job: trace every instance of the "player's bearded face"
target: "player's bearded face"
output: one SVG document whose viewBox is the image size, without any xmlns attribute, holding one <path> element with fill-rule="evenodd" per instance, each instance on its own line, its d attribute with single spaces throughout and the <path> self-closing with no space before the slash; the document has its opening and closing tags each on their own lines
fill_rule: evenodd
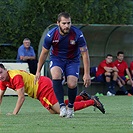
<svg viewBox="0 0 133 133">
<path fill-rule="evenodd" d="M 60 29 L 60 33 L 63 35 L 68 34 L 70 30 L 71 24 L 71 19 L 70 18 L 66 18 L 62 17 L 60 22 L 58 22 L 58 25 Z"/>
</svg>

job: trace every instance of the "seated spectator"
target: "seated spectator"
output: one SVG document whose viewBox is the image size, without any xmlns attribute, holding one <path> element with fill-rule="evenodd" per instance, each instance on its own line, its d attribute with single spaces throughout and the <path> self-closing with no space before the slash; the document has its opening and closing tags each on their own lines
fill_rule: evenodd
<svg viewBox="0 0 133 133">
<path fill-rule="evenodd" d="M 23 41 L 23 44 L 18 48 L 17 61 L 18 62 L 27 62 L 29 66 L 30 73 L 35 74 L 36 74 L 37 64 L 36 56 L 33 48 L 31 45 L 31 42 L 29 38 L 25 38 Z"/>
<path fill-rule="evenodd" d="M 133 77 L 133 60 L 130 64 L 130 67 L 131 77 Z"/>
<path fill-rule="evenodd" d="M 133 60 L 130 64 L 130 71 L 132 79 L 133 81 Z M 133 95 L 133 85 L 130 79 L 129 81 L 128 79 L 127 84 L 132 86 L 132 88 L 131 92 Z M 127 78 L 129 77 L 127 76 L 126 76 Z"/>
<path fill-rule="evenodd" d="M 105 60 L 102 61 L 98 66 L 98 68 L 96 72 L 96 76 L 95 81 L 101 82 L 105 82 L 107 86 L 108 92 L 107 90 L 107 95 L 110 96 L 112 95 L 113 96 L 116 94 L 115 87 L 118 74 L 118 69 L 115 67 L 113 63 L 112 64 L 113 56 L 110 54 L 108 54 L 105 59 Z"/>
<path fill-rule="evenodd" d="M 120 88 L 125 94 L 126 95 L 131 96 L 131 95 L 126 89 L 124 85 L 126 84 L 127 80 L 126 76 L 125 78 L 125 72 L 128 76 L 131 84 L 133 85 L 133 82 L 128 68 L 128 64 L 124 61 L 124 52 L 120 51 L 117 53 L 117 58 L 114 62 L 114 65 L 117 67 L 118 71 L 118 80 L 117 81 L 119 82 L 117 82 Z"/>
</svg>

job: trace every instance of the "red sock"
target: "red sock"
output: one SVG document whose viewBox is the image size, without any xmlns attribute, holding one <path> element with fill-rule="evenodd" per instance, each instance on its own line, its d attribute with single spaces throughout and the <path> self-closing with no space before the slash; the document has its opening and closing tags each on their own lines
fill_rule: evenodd
<svg viewBox="0 0 133 133">
<path fill-rule="evenodd" d="M 79 102 L 79 101 L 83 100 L 83 97 L 79 95 L 77 97 L 76 95 L 75 102 Z M 68 105 L 68 99 L 66 99 L 65 102 L 66 105 Z"/>
<path fill-rule="evenodd" d="M 77 102 L 84 100 L 83 99 L 83 97 L 79 95 L 77 97 L 76 95 L 75 102 Z"/>
<path fill-rule="evenodd" d="M 77 102 L 74 102 L 74 111 L 80 110 L 90 106 L 93 106 L 94 104 L 94 100 L 90 100 L 92 99 L 89 100 Z"/>
</svg>

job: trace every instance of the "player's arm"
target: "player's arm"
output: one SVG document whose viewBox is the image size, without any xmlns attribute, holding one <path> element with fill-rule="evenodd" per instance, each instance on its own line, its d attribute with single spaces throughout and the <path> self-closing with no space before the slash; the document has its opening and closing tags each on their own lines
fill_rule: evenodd
<svg viewBox="0 0 133 133">
<path fill-rule="evenodd" d="M 133 85 L 133 81 L 130 73 L 128 68 L 127 67 L 126 72 L 130 80 L 132 87 Z"/>
<path fill-rule="evenodd" d="M 113 72 L 113 68 L 111 67 L 109 67 L 105 66 L 104 68 L 106 72 Z"/>
<path fill-rule="evenodd" d="M 131 70 L 131 76 L 133 76 L 133 70 Z"/>
<path fill-rule="evenodd" d="M 45 49 L 47 48 L 42 47 L 42 50 L 38 61 L 37 72 L 36 70 L 35 82 L 35 84 L 38 79 L 39 79 L 41 70 L 44 63 L 48 55 L 49 50 Z"/>
<path fill-rule="evenodd" d="M 16 102 L 16 107 L 14 109 L 13 113 L 11 114 L 16 115 L 18 113 L 24 102 L 25 98 L 24 91 L 24 87 L 21 88 L 16 90 L 16 91 L 18 95 L 17 104 Z"/>
<path fill-rule="evenodd" d="M 86 45 L 85 47 L 81 47 L 80 49 L 83 61 L 84 69 L 84 74 L 83 78 L 85 87 L 87 87 L 91 84 L 90 73 L 90 62 L 89 55 Z"/>
<path fill-rule="evenodd" d="M 0 104 L 1 106 L 3 96 L 5 92 L 5 90 L 1 90 L 0 88 Z"/>
<path fill-rule="evenodd" d="M 114 72 L 118 72 L 119 71 L 115 65 L 112 69 Z"/>
<path fill-rule="evenodd" d="M 20 60 L 26 61 L 29 60 L 33 60 L 37 57 L 33 56 L 20 56 Z"/>
</svg>

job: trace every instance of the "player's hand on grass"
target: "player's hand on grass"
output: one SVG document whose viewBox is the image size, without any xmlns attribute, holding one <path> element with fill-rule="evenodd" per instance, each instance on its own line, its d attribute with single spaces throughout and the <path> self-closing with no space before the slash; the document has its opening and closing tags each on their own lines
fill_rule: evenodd
<svg viewBox="0 0 133 133">
<path fill-rule="evenodd" d="M 6 114 L 8 116 L 15 115 L 17 114 L 10 113 L 10 112 Z"/>
</svg>

